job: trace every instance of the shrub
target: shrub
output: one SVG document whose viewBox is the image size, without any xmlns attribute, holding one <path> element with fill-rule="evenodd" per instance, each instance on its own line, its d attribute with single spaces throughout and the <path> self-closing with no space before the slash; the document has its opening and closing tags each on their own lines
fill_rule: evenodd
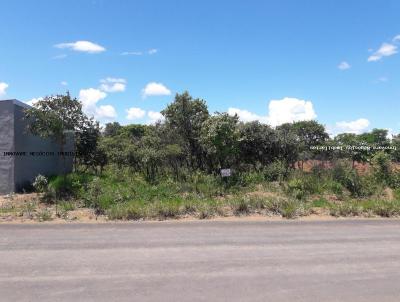
<svg viewBox="0 0 400 302">
<path fill-rule="evenodd" d="M 313 200 L 311 205 L 312 207 L 325 208 L 329 206 L 331 204 L 324 198 L 318 198 L 320 199 Z"/>
<path fill-rule="evenodd" d="M 289 180 L 287 184 L 287 190 L 290 195 L 300 200 L 311 194 L 313 194 L 321 192 L 321 186 L 320 182 L 317 178 L 312 175 L 302 174 L 300 174 Z"/>
<path fill-rule="evenodd" d="M 70 201 L 62 201 L 62 203 L 61 201 L 59 205 L 61 209 L 61 210 L 66 212 L 75 210 L 75 208 L 76 208 L 74 203 Z"/>
<path fill-rule="evenodd" d="M 376 179 L 377 182 L 388 184 L 390 183 L 391 174 L 391 164 L 390 155 L 382 151 L 376 153 L 372 159 L 372 164 L 374 175 Z"/>
<path fill-rule="evenodd" d="M 250 207 L 248 201 L 244 198 L 240 198 L 236 200 L 235 200 L 232 205 L 233 207 L 233 213 L 236 215 L 245 215 L 250 213 Z"/>
<path fill-rule="evenodd" d="M 382 201 L 378 201 L 374 202 L 372 210 L 373 210 L 373 213 L 382 217 L 386 217 L 399 216 L 400 214 L 400 202 L 398 201 L 390 201 L 384 200 Z"/>
<path fill-rule="evenodd" d="M 33 187 L 37 193 L 42 193 L 47 191 L 48 189 L 48 179 L 44 176 L 40 174 L 38 175 L 37 175 L 33 183 L 32 184 Z"/>
<path fill-rule="evenodd" d="M 293 219 L 299 216 L 302 216 L 306 214 L 305 208 L 303 203 L 296 200 L 292 200 L 290 199 L 281 203 L 279 211 L 282 216 L 282 217 L 289 219 Z"/>
<path fill-rule="evenodd" d="M 264 176 L 265 180 L 272 182 L 273 181 L 283 181 L 287 176 L 287 172 L 286 165 L 284 162 L 280 161 L 274 161 L 274 162 L 270 164 L 264 168 Z"/>
<path fill-rule="evenodd" d="M 52 220 L 52 215 L 51 210 L 50 212 L 47 208 L 45 209 L 44 209 L 38 212 L 37 216 L 39 221 L 41 222 L 48 221 Z"/>
<path fill-rule="evenodd" d="M 145 207 L 137 202 L 131 202 L 129 203 L 115 204 L 110 207 L 106 212 L 108 218 L 112 220 L 120 219 L 125 220 L 137 220 L 146 218 L 146 214 Z"/>
<path fill-rule="evenodd" d="M 340 204 L 332 204 L 330 208 L 330 213 L 331 215 L 336 217 L 345 216 L 345 217 L 350 216 L 358 216 L 363 213 L 363 207 L 358 203 L 354 201 L 347 201 Z"/>
</svg>

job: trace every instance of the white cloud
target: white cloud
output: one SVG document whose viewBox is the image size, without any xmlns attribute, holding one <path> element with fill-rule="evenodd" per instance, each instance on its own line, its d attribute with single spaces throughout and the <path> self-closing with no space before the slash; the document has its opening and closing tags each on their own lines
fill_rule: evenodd
<svg viewBox="0 0 400 302">
<path fill-rule="evenodd" d="M 245 122 L 257 120 L 263 123 L 269 124 L 274 127 L 286 123 L 308 120 L 314 120 L 317 116 L 313 108 L 313 105 L 311 101 L 307 101 L 294 98 L 286 97 L 280 100 L 271 100 L 269 103 L 269 111 L 267 116 L 258 115 L 249 111 L 235 108 L 228 108 L 228 114 L 233 115 L 236 113 L 239 117 L 239 119 Z"/>
<path fill-rule="evenodd" d="M 351 68 L 351 66 L 348 62 L 344 61 L 342 61 L 338 66 L 339 69 L 342 70 L 346 70 L 350 68 Z"/>
<path fill-rule="evenodd" d="M 133 120 L 140 119 L 144 117 L 146 113 L 146 111 L 140 108 L 134 107 L 127 109 L 127 114 L 126 118 L 129 120 Z"/>
<path fill-rule="evenodd" d="M 62 81 L 59 83 L 63 86 L 68 86 L 68 82 L 64 81 Z"/>
<path fill-rule="evenodd" d="M 340 133 L 349 133 L 360 134 L 366 131 L 370 124 L 369 120 L 364 118 L 361 118 L 356 120 L 348 122 L 344 121 L 336 123 L 336 128 L 334 132 L 337 134 Z"/>
<path fill-rule="evenodd" d="M 368 58 L 368 62 L 378 61 L 382 59 L 384 57 L 393 55 L 397 53 L 397 46 L 387 43 L 383 43 L 379 49 L 370 56 Z"/>
<path fill-rule="evenodd" d="M 6 94 L 6 91 L 9 86 L 8 84 L 4 82 L 0 82 L 0 96 L 2 96 Z"/>
<path fill-rule="evenodd" d="M 100 80 L 101 84 L 99 89 L 104 91 L 107 92 L 121 92 L 125 91 L 126 85 L 126 80 L 121 78 L 114 78 L 108 77 L 108 78 Z"/>
<path fill-rule="evenodd" d="M 269 104 L 269 108 L 268 123 L 274 126 L 280 125 L 284 123 L 294 122 L 299 121 L 312 120 L 316 118 L 317 116 L 313 108 L 313 105 L 311 101 L 307 101 L 294 98 L 285 97 L 284 99 L 280 100 L 271 100 Z"/>
<path fill-rule="evenodd" d="M 81 89 L 79 93 L 79 99 L 82 103 L 83 107 L 84 110 L 93 109 L 95 108 L 97 102 L 105 98 L 107 95 L 106 93 L 100 90 L 92 88 L 87 88 L 89 89 Z"/>
<path fill-rule="evenodd" d="M 164 121 L 165 118 L 164 117 L 160 112 L 150 111 L 149 111 L 147 115 L 149 119 L 148 122 L 150 124 L 155 124 L 155 123 Z"/>
<path fill-rule="evenodd" d="M 396 36 L 391 40 L 394 42 L 400 41 L 400 34 Z"/>
<path fill-rule="evenodd" d="M 149 49 L 148 52 L 149 55 L 152 55 L 157 53 L 158 51 L 158 49 Z"/>
<path fill-rule="evenodd" d="M 386 128 L 386 129 L 388 132 L 386 138 L 391 140 L 392 139 L 397 135 L 392 128 Z"/>
<path fill-rule="evenodd" d="M 139 51 L 131 51 L 129 52 L 122 52 L 121 55 L 126 56 L 131 55 L 138 56 L 143 55 L 143 52 Z"/>
<path fill-rule="evenodd" d="M 32 106 L 39 101 L 43 100 L 43 97 L 37 97 L 39 98 L 34 98 L 30 100 L 24 102 L 27 104 L 31 106 Z"/>
<path fill-rule="evenodd" d="M 106 93 L 98 89 L 92 88 L 86 89 L 81 89 L 79 93 L 79 99 L 82 104 L 83 111 L 87 114 L 101 120 L 108 120 L 116 118 L 117 114 L 115 108 L 111 105 L 103 105 L 97 106 L 97 103 L 107 97 Z"/>
<path fill-rule="evenodd" d="M 228 109 L 228 114 L 232 116 L 234 116 L 236 113 L 237 115 L 241 121 L 246 122 L 256 121 L 257 120 L 261 122 L 265 122 L 267 121 L 267 117 L 264 117 L 256 114 L 249 111 L 231 107 L 231 108 Z"/>
<path fill-rule="evenodd" d="M 171 95 L 171 91 L 164 85 L 162 83 L 150 82 L 152 83 L 148 83 L 142 91 L 142 93 L 144 97 L 149 96 L 154 96 Z"/>
<path fill-rule="evenodd" d="M 107 50 L 102 46 L 89 41 L 75 41 L 77 42 L 64 43 L 56 44 L 55 46 L 56 48 L 65 49 L 69 49 L 80 52 L 95 53 L 105 52 L 103 51 Z"/>
<path fill-rule="evenodd" d="M 388 78 L 383 76 L 379 78 L 378 77 L 378 82 L 387 82 L 388 80 Z"/>
<path fill-rule="evenodd" d="M 110 105 L 102 105 L 98 107 L 96 107 L 95 112 L 95 117 L 99 119 L 107 119 L 105 120 L 113 119 L 117 117 L 117 115 L 116 111 L 114 107 Z"/>
</svg>

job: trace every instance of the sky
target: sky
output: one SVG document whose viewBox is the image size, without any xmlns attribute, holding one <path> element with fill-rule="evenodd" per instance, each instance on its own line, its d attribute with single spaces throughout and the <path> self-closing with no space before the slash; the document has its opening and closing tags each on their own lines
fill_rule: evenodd
<svg viewBox="0 0 400 302">
<path fill-rule="evenodd" d="M 326 126 L 330 134 L 345 132 L 359 133 L 376 128 L 385 128 L 394 133 L 400 133 L 400 0 L 310 1 L 306 0 L 248 1 L 229 0 L 209 1 L 148 0 L 144 1 L 126 0 L 0 0 L 0 99 L 17 99 L 29 103 L 48 95 L 64 93 L 68 91 L 82 102 L 85 112 L 104 123 L 116 120 L 122 124 L 139 123 L 152 123 L 162 118 L 160 111 L 173 100 L 175 94 L 187 91 L 194 97 L 205 99 L 211 112 L 237 113 L 242 121 L 257 120 L 275 126 L 286 122 L 315 119 Z"/>
</svg>

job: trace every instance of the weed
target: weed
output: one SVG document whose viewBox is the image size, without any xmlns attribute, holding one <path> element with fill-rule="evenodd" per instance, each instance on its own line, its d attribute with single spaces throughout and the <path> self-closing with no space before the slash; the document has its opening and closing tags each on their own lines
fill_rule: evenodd
<svg viewBox="0 0 400 302">
<path fill-rule="evenodd" d="M 53 219 L 52 216 L 52 215 L 51 211 L 46 208 L 47 209 L 44 209 L 38 212 L 37 217 L 40 222 L 42 222 L 49 221 Z"/>
</svg>

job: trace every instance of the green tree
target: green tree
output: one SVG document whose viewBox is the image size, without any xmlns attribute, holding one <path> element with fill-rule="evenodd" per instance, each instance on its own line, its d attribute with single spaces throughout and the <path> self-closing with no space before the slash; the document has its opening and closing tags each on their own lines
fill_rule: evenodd
<svg viewBox="0 0 400 302">
<path fill-rule="evenodd" d="M 236 164 L 239 147 L 239 133 L 237 125 L 238 123 L 238 116 L 231 116 L 226 113 L 217 113 L 217 114 L 207 119 L 203 124 L 201 135 L 201 142 L 204 149 L 206 150 L 208 157 L 209 168 L 215 172 L 220 169 L 230 167 Z"/>
<path fill-rule="evenodd" d="M 392 142 L 392 146 L 396 149 L 392 151 L 391 156 L 392 154 L 392 159 L 397 162 L 400 162 L 400 134 L 397 134 L 399 135 L 393 137 Z"/>
<path fill-rule="evenodd" d="M 119 131 L 122 127 L 118 122 L 114 122 L 110 123 L 107 123 L 105 126 L 103 134 L 106 137 L 116 136 L 117 135 Z"/>
<path fill-rule="evenodd" d="M 355 134 L 351 133 L 343 133 L 335 136 L 334 142 L 343 149 L 337 153 L 340 158 L 346 158 L 351 159 L 352 163 L 352 167 L 354 168 L 356 162 L 367 162 L 371 151 L 368 151 L 368 144 L 364 141 L 363 141 L 361 137 Z"/>
<path fill-rule="evenodd" d="M 272 162 L 278 155 L 276 151 L 277 145 L 277 138 L 276 131 L 269 126 L 262 124 L 257 121 L 239 124 L 239 140 L 240 160 L 241 164 L 245 164 L 250 165 L 257 169 Z"/>
<path fill-rule="evenodd" d="M 68 136 L 72 134 L 73 135 L 82 130 L 87 119 L 86 115 L 83 113 L 81 103 L 75 98 L 71 98 L 70 94 L 66 93 L 65 95 L 48 96 L 34 104 L 33 108 L 26 109 L 25 116 L 29 120 L 28 129 L 32 134 L 45 138 L 51 138 L 59 144 L 64 164 L 64 175 L 66 171 L 64 149 Z"/>
<path fill-rule="evenodd" d="M 199 142 L 202 125 L 207 119 L 210 116 L 205 101 L 200 99 L 193 99 L 187 91 L 182 94 L 176 94 L 174 102 L 168 105 L 162 112 L 165 117 L 165 123 L 169 128 L 182 138 L 182 141 L 184 153 L 188 155 L 188 160 L 189 164 L 192 169 L 203 167 L 204 153 Z"/>
</svg>

